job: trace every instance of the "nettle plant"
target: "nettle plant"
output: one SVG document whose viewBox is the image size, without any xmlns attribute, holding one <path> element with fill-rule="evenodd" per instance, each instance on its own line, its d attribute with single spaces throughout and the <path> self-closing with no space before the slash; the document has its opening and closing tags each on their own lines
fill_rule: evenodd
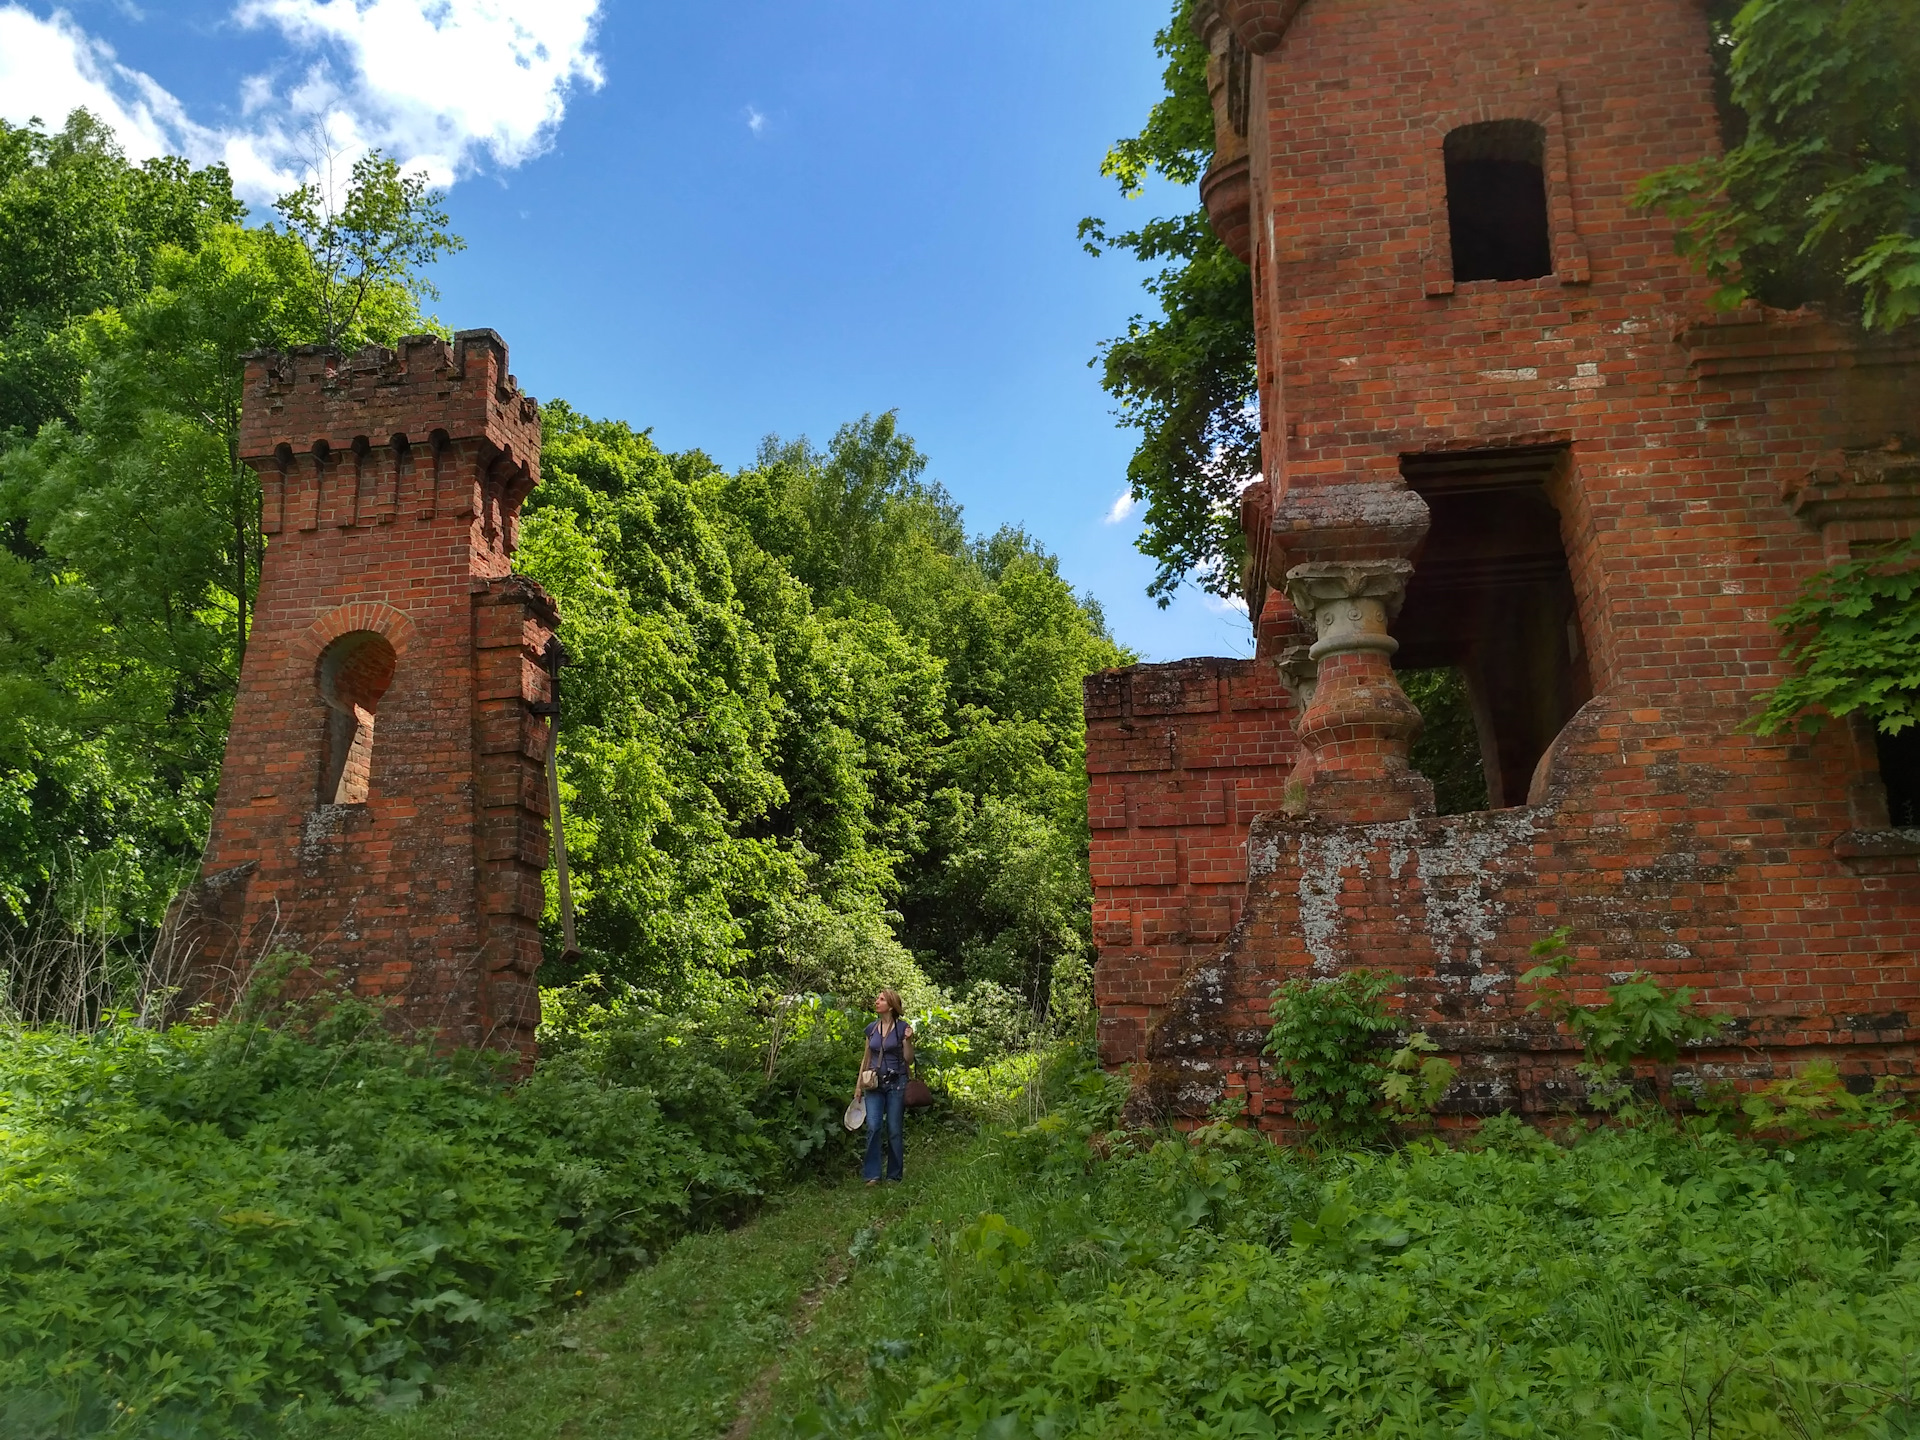
<svg viewBox="0 0 1920 1440">
<path fill-rule="evenodd" d="M 1571 998 L 1571 987 L 1561 984 L 1576 961 L 1567 944 L 1572 930 L 1562 927 L 1530 948 L 1538 964 L 1521 977 L 1520 984 L 1533 987 L 1556 983 L 1558 988 L 1543 991 L 1528 1007 L 1530 1012 L 1544 1014 L 1565 1027 L 1582 1045 L 1586 1058 L 1576 1070 L 1586 1082 L 1588 1102 L 1596 1109 L 1610 1113 L 1628 1110 L 1632 1097 L 1632 1065 L 1639 1060 L 1672 1065 L 1683 1046 L 1710 1040 L 1724 1029 L 1727 1017 L 1700 1012 L 1692 1003 L 1697 991 L 1688 985 L 1668 989 L 1645 970 L 1635 970 L 1623 981 L 1607 986 L 1604 1005 L 1580 1005 Z"/>
<path fill-rule="evenodd" d="M 1385 1139 L 1396 1123 L 1428 1119 L 1457 1073 L 1424 1032 L 1414 1032 L 1398 1050 L 1387 1052 L 1385 1037 L 1399 1028 L 1382 998 L 1399 984 L 1397 975 L 1357 968 L 1332 979 L 1296 978 L 1274 989 L 1270 1009 L 1272 1024 L 1265 1052 L 1275 1057 L 1281 1075 L 1293 1090 L 1295 1116 L 1335 1143 L 1368 1144 Z"/>
</svg>

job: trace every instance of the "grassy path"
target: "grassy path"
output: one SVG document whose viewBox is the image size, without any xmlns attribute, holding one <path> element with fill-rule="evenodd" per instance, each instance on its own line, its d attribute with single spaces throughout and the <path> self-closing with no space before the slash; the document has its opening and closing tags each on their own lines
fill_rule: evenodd
<svg viewBox="0 0 1920 1440">
<path fill-rule="evenodd" d="M 336 1440 L 745 1440 L 778 1428 L 767 1423 L 815 1385 L 821 1371 L 843 1368 L 804 1340 L 847 1274 L 849 1247 L 858 1231 L 886 1224 L 951 1188 L 974 1146 L 961 1136 L 930 1136 L 915 1147 L 905 1184 L 869 1190 L 855 1178 L 796 1189 L 738 1230 L 692 1235 L 619 1288 L 594 1297 L 494 1353 L 447 1370 L 433 1400 L 412 1412 L 393 1415 L 342 1414 L 308 1428 L 308 1435 Z"/>
</svg>

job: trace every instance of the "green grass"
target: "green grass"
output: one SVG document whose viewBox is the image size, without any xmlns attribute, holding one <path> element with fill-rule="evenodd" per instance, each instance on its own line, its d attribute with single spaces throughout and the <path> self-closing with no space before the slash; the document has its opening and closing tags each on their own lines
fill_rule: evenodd
<svg viewBox="0 0 1920 1440">
<path fill-rule="evenodd" d="M 846 1284 L 851 1252 L 906 1214 L 933 1203 L 944 1213 L 957 1194 L 972 1192 L 966 1180 L 976 1143 L 951 1133 L 911 1136 L 907 1182 L 869 1190 L 856 1177 L 794 1188 L 741 1228 L 690 1235 L 622 1286 L 591 1297 L 497 1349 L 444 1371 L 427 1404 L 402 1412 L 337 1411 L 312 1419 L 298 1433 L 313 1440 L 542 1440 L 613 1440 L 703 1440 L 776 1431 L 765 1421 L 809 1400 L 829 1373 L 844 1383 L 865 1372 L 865 1350 L 856 1337 L 872 1324 L 870 1284 Z M 853 1365 L 836 1363 L 848 1344 Z"/>
</svg>

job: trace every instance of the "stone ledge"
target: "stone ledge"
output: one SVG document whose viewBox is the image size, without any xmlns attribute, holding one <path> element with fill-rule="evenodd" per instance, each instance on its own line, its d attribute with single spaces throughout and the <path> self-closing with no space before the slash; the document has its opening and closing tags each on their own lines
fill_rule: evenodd
<svg viewBox="0 0 1920 1440">
<path fill-rule="evenodd" d="M 1920 829 L 1877 829 L 1847 831 L 1833 842 L 1833 853 L 1842 860 L 1920 857 Z"/>
</svg>

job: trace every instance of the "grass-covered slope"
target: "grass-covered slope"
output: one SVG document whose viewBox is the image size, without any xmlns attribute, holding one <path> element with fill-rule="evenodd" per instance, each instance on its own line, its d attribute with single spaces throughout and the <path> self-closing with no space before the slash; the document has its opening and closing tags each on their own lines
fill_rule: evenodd
<svg viewBox="0 0 1920 1440">
<path fill-rule="evenodd" d="M 880 1235 L 862 1259 L 860 1319 L 839 1331 L 841 1348 L 863 1361 L 819 1398 L 791 1395 L 789 1433 L 814 1436 L 1065 1436 L 1622 1437 L 1904 1436 L 1920 1433 L 1920 1140 L 1908 1123 L 1883 1121 L 1854 1130 L 1765 1145 L 1720 1131 L 1659 1125 L 1584 1133 L 1565 1145 L 1503 1121 L 1469 1149 L 1416 1145 L 1396 1153 L 1309 1159 L 1224 1126 L 1098 1160 L 1057 1120 L 1000 1144 L 993 1184 L 978 1183 Z"/>
<path fill-rule="evenodd" d="M 511 1087 L 470 1056 L 451 1061 L 394 1042 L 365 1005 L 328 1001 L 266 1025 L 239 1017 L 210 1027 L 0 1033 L 0 1434 L 12 1440 L 51 1435 L 270 1433 L 280 1419 L 339 1402 L 408 1405 L 439 1367 L 463 1349 L 501 1339 L 610 1272 L 646 1261 L 687 1229 L 736 1219 L 763 1195 L 848 1149 L 836 1120 L 857 1045 L 858 1018 L 819 1004 L 787 1012 L 779 1062 L 766 1064 L 768 1018 L 744 991 L 718 990 L 708 1004 L 557 1004 L 546 1057 L 528 1080 Z"/>
</svg>

